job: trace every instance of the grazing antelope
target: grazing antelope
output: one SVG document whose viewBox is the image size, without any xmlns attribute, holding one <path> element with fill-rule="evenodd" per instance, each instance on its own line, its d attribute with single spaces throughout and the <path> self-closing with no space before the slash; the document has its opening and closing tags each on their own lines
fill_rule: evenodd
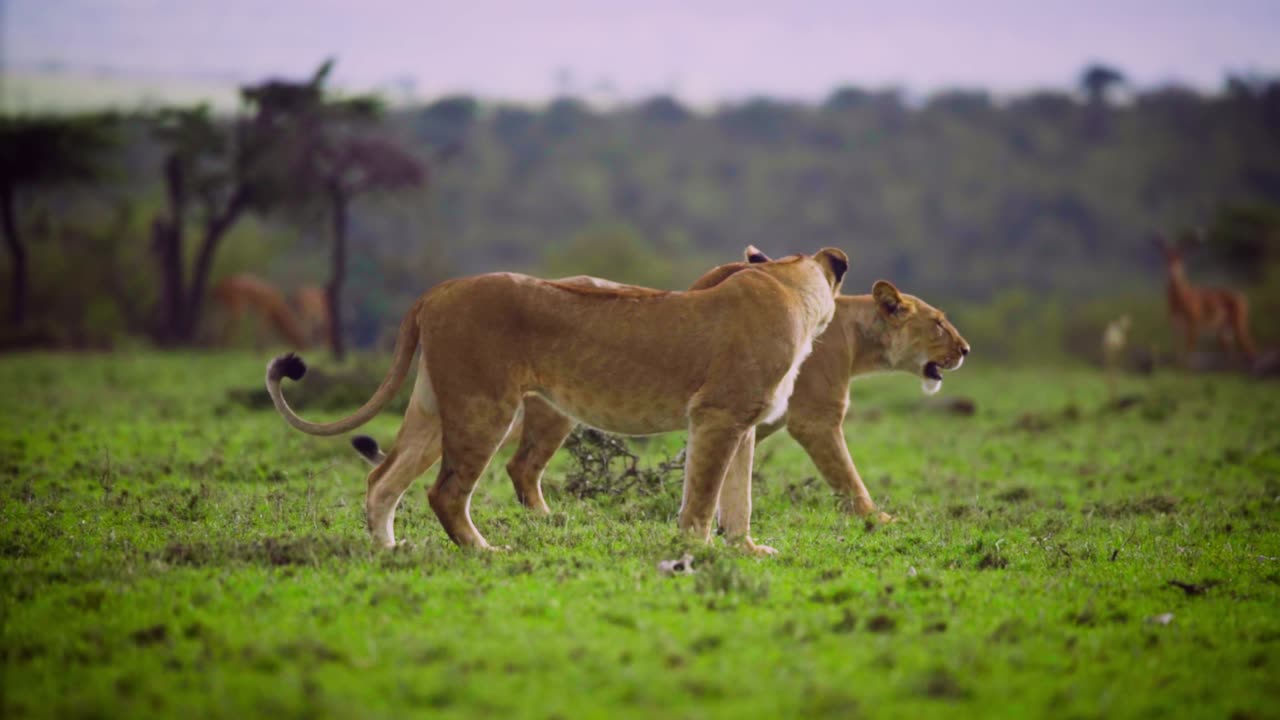
<svg viewBox="0 0 1280 720">
<path fill-rule="evenodd" d="M 291 347 L 301 350 L 307 348 L 307 339 L 295 314 L 285 301 L 284 295 L 273 285 L 255 276 L 243 273 L 227 276 L 213 287 L 210 294 L 215 303 L 226 311 L 220 335 L 221 344 L 226 345 L 246 313 L 256 317 L 255 332 L 255 345 L 261 347 L 264 343 L 268 324 Z"/>
<path fill-rule="evenodd" d="M 1194 351 L 1200 335 L 1207 330 L 1216 334 L 1224 352 L 1231 352 L 1234 343 L 1250 360 L 1255 356 L 1255 347 L 1248 329 L 1248 302 L 1242 293 L 1231 289 L 1194 286 L 1187 278 L 1182 246 L 1170 245 L 1161 234 L 1154 239 L 1164 258 L 1167 276 L 1167 297 L 1168 307 L 1175 334 L 1182 332 L 1185 339 L 1185 351 L 1188 355 Z"/>
</svg>

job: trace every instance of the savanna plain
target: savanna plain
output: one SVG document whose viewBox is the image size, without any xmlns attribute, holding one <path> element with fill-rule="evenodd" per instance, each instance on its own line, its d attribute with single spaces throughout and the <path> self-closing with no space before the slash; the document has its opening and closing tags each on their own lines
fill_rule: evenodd
<svg viewBox="0 0 1280 720">
<path fill-rule="evenodd" d="M 472 502 L 476 524 L 503 553 L 464 552 L 450 544 L 425 501 L 432 472 L 409 489 L 396 520 L 403 547 L 382 552 L 367 539 L 362 510 L 366 467 L 342 438 L 311 438 L 288 428 L 272 410 L 246 407 L 236 389 L 259 390 L 266 358 L 247 353 L 200 354 L 28 355 L 0 357 L 0 645 L 3 717 L 850 717 L 1280 717 L 1280 383 L 1169 371 L 1123 378 L 1117 404 L 1094 369 L 984 367 L 979 347 L 965 368 L 948 376 L 940 398 L 971 398 L 977 412 L 964 416 L 922 401 L 916 378 L 886 375 L 854 383 L 846 438 L 873 496 L 898 522 L 882 526 L 845 516 L 801 448 L 781 433 L 757 450 L 754 537 L 780 550 L 775 558 L 751 558 L 730 547 L 690 545 L 675 529 L 681 473 L 650 472 L 638 483 L 599 475 L 584 487 L 574 454 L 562 449 L 545 475 L 551 517 L 533 517 L 519 506 L 502 469 L 509 449 L 493 461 Z M 677 455 L 684 439 L 677 434 L 630 442 L 644 469 Z M 694 574 L 664 575 L 657 563 L 692 554 Z M 387 412 L 365 429 L 386 443 L 399 416 Z M 374 387 L 353 388 L 348 411 Z M 311 408 L 317 419 L 346 413 Z"/>
</svg>

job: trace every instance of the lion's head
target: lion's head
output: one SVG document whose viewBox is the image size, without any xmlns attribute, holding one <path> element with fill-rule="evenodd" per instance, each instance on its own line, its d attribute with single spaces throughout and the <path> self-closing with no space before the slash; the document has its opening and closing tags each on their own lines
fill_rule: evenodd
<svg viewBox="0 0 1280 720">
<path fill-rule="evenodd" d="M 970 350 L 969 345 L 943 313 L 917 297 L 902 293 L 890 282 L 881 279 L 874 284 L 872 293 L 879 316 L 886 330 L 886 335 L 882 338 L 888 363 L 892 369 L 919 375 L 925 392 L 931 394 L 937 392 L 942 383 L 942 370 L 954 370 L 960 368 Z"/>
<path fill-rule="evenodd" d="M 874 284 L 872 293 L 883 332 L 877 332 L 875 342 L 883 346 L 888 369 L 910 373 L 921 377 L 923 390 L 931 395 L 942 387 L 942 370 L 950 371 L 960 368 L 970 350 L 969 345 L 942 312 L 917 297 L 899 292 L 893 284 L 881 279 Z M 754 246 L 748 246 L 744 253 L 745 263 L 752 264 L 774 262 L 771 258 Z"/>
</svg>

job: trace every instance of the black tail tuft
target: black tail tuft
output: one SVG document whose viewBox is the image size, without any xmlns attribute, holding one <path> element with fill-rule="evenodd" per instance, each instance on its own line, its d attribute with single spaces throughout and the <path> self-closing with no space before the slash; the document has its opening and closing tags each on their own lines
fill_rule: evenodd
<svg viewBox="0 0 1280 720">
<path fill-rule="evenodd" d="M 376 462 L 380 452 L 377 441 L 372 437 L 365 435 L 358 435 L 351 438 L 351 444 L 353 448 L 369 461 Z"/>
<path fill-rule="evenodd" d="M 268 373 L 271 380 L 278 382 L 282 377 L 286 377 L 294 381 L 298 381 L 305 375 L 307 368 L 303 360 L 294 353 L 287 353 L 276 358 L 271 362 Z"/>
</svg>

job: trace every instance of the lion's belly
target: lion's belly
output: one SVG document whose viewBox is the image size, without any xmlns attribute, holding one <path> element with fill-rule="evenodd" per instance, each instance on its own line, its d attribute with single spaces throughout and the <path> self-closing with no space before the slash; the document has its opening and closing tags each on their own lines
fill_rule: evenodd
<svg viewBox="0 0 1280 720">
<path fill-rule="evenodd" d="M 685 429 L 686 424 L 684 403 L 678 400 L 658 398 L 640 391 L 633 394 L 599 393 L 576 388 L 547 388 L 540 393 L 564 413 L 579 422 L 603 431 L 626 435 L 646 435 Z"/>
</svg>

